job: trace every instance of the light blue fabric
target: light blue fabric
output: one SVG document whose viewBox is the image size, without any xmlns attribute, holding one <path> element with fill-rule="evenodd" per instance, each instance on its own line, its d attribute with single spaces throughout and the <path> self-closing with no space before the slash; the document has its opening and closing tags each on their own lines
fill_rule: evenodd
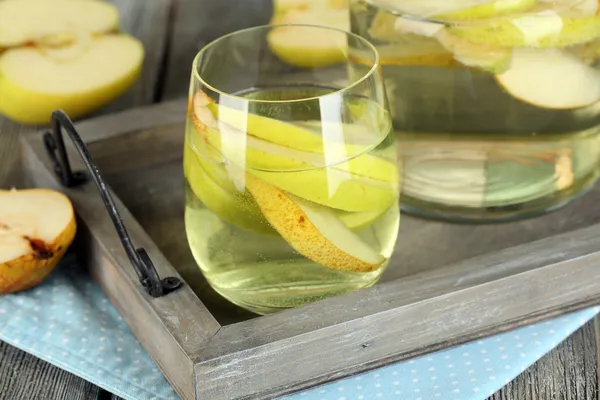
<svg viewBox="0 0 600 400">
<path fill-rule="evenodd" d="M 67 256 L 65 260 L 43 284 L 29 291 L 13 295 L 0 296 L 0 339 L 73 373 L 126 399 L 141 400 L 178 398 L 157 368 L 96 284 L 71 257 Z M 440 398 L 446 400 L 482 400 L 495 392 L 599 312 L 599 308 L 591 308 L 574 314 L 440 352 L 389 366 L 354 377 L 341 380 L 286 397 L 285 400 L 428 400 Z"/>
</svg>

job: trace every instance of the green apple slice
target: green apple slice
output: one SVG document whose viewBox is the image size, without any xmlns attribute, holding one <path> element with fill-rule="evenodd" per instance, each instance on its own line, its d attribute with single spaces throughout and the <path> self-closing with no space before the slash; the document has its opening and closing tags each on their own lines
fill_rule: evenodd
<svg viewBox="0 0 600 400">
<path fill-rule="evenodd" d="M 600 100 L 600 72 L 584 63 L 572 55 L 559 49 L 540 49 L 516 48 L 513 53 L 511 69 L 495 77 L 499 84 L 509 93 L 516 98 L 541 108 L 556 109 L 570 109 L 588 106 Z"/>
<path fill-rule="evenodd" d="M 27 1 L 0 1 L 0 47 L 9 47 L 27 44 L 31 42 L 37 42 L 51 43 L 55 45 L 64 44 L 74 41 L 83 33 L 99 34 L 117 30 L 119 21 L 118 11 L 114 5 L 100 1 L 60 0 L 49 1 L 45 0 L 29 0 Z"/>
<path fill-rule="evenodd" d="M 472 67 L 496 74 L 506 71 L 509 67 L 511 59 L 511 48 L 482 44 L 473 43 L 452 34 L 447 29 L 443 29 L 435 35 L 441 45 L 445 47 L 454 57 L 456 61 L 468 67 Z"/>
<path fill-rule="evenodd" d="M 573 17 L 584 17 L 597 15 L 599 10 L 600 3 L 596 0 L 538 0 L 540 5 L 556 11 L 563 15 Z"/>
<path fill-rule="evenodd" d="M 528 9 L 537 3 L 538 0 L 496 0 L 464 9 L 435 15 L 434 18 L 448 20 L 468 20 L 492 17 L 504 14 L 521 12 Z"/>
<path fill-rule="evenodd" d="M 358 231 L 371 226 L 375 222 L 389 210 L 387 209 L 380 210 L 357 212 L 348 212 L 336 210 L 336 214 L 339 219 L 350 229 L 354 231 Z"/>
<path fill-rule="evenodd" d="M 597 62 L 600 58 L 600 40 L 596 40 L 589 42 L 567 47 L 563 50 L 573 55 L 579 59 L 584 63 L 588 65 L 591 65 Z"/>
<path fill-rule="evenodd" d="M 451 29 L 448 28 L 443 24 L 436 22 L 424 21 L 401 17 L 397 17 L 394 26 L 396 30 L 405 34 L 421 35 L 426 38 L 437 39 L 437 41 L 445 51 L 451 54 L 456 61 L 463 65 L 480 69 L 493 73 L 499 73 L 505 71 L 510 64 L 511 48 L 488 44 L 474 43 L 470 41 L 453 34 Z"/>
<path fill-rule="evenodd" d="M 576 18 L 565 17 L 552 10 L 538 12 L 503 18 L 489 20 L 484 23 L 463 24 L 450 27 L 450 31 L 454 34 L 475 43 L 487 44 L 508 47 L 531 47 L 540 48 L 563 47 L 585 42 L 600 37 L 600 16 Z"/>
<path fill-rule="evenodd" d="M 247 186 L 249 191 L 256 201 L 266 219 L 293 248 L 307 258 L 325 267 L 336 270 L 354 272 L 370 272 L 376 270 L 385 263 L 386 259 L 367 244 L 341 221 L 332 210 L 293 196 L 253 176 L 248 173 Z"/>
<path fill-rule="evenodd" d="M 231 126 L 219 119 L 218 121 L 206 105 L 212 103 L 212 99 L 205 95 L 194 97 L 192 118 L 197 131 L 206 144 L 220 153 L 228 165 L 237 167 L 236 186 L 240 188 L 244 185 L 244 175 L 242 171 L 246 170 L 280 188 L 298 196 L 326 206 L 347 211 L 368 211 L 386 209 L 397 199 L 399 180 L 396 163 L 368 154 L 369 148 L 361 147 L 365 153 L 349 159 L 344 155 L 345 143 L 335 143 L 317 135 L 325 152 L 308 152 L 264 140 L 253 136 L 254 130 L 237 125 L 240 129 Z M 285 138 L 288 128 L 302 129 L 292 124 L 280 125 L 280 136 Z M 261 121 L 282 122 L 260 116 Z M 220 117 L 224 116 L 223 108 L 220 108 Z M 310 135 L 314 135 L 314 131 L 304 130 Z M 247 115 L 249 120 L 258 115 Z M 289 145 L 293 145 L 294 141 L 285 141 Z M 374 142 L 372 148 L 379 143 Z"/>
<path fill-rule="evenodd" d="M 376 4 L 390 10 L 418 17 L 429 18 L 440 15 L 444 15 L 452 13 L 460 13 L 476 7 L 483 7 L 483 12 L 494 8 L 493 4 L 501 0 L 377 0 Z M 482 8 L 475 11 L 481 13 Z"/>
<path fill-rule="evenodd" d="M 239 192 L 236 190 L 228 191 L 214 181 L 206 172 L 198 161 L 202 156 L 196 155 L 187 142 L 184 149 L 184 173 L 191 188 L 194 193 L 204 205 L 222 219 L 232 224 L 257 233 L 274 235 L 276 233 L 263 216 L 254 200 L 249 194 Z"/>
</svg>

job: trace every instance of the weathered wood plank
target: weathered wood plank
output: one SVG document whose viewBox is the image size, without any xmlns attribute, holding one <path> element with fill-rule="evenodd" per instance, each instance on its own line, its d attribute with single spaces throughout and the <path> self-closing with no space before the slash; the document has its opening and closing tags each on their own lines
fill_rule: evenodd
<svg viewBox="0 0 600 400">
<path fill-rule="evenodd" d="M 164 93 L 164 99 L 172 99 L 188 94 L 191 73 L 192 62 L 198 51 L 211 41 L 225 34 L 248 27 L 267 24 L 273 12 L 272 0 L 176 0 L 176 8 L 174 14 L 174 20 L 173 31 L 170 42 Z"/>
<path fill-rule="evenodd" d="M 498 392 L 487 400 L 597 400 L 598 396 L 597 359 L 598 346 L 596 340 L 596 331 L 593 322 L 589 322 L 549 353 Z"/>
<path fill-rule="evenodd" d="M 55 367 L 50 364 L 0 341 L 0 400 L 23 400 L 27 399 L 46 400 L 100 400 L 100 389 L 94 385 L 70 373 Z"/>
</svg>

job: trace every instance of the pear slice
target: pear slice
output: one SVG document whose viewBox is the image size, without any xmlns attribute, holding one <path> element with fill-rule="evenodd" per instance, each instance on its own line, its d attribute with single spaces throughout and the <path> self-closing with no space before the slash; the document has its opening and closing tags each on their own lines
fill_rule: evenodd
<svg viewBox="0 0 600 400">
<path fill-rule="evenodd" d="M 542 49 L 516 48 L 513 52 L 511 68 L 505 72 L 495 76 L 498 83 L 509 93 L 516 98 L 541 108 L 554 109 L 571 109 L 588 106 L 600 100 L 600 72 L 584 63 L 572 55 L 559 49 Z"/>
<path fill-rule="evenodd" d="M 0 1 L 0 47 L 12 47 L 32 43 L 50 43 L 57 45 L 73 42 L 83 33 L 88 33 L 96 35 L 113 31 L 118 29 L 119 19 L 118 11 L 114 5 L 101 1 L 61 0 L 48 1 L 44 0 L 30 0 L 26 1 Z"/>
<path fill-rule="evenodd" d="M 289 64 L 305 68 L 318 68 L 342 62 L 347 59 L 347 37 L 343 32 L 331 31 L 300 26 L 281 26 L 273 28 L 268 34 L 267 41 L 272 52 L 283 61 Z M 277 20 L 277 24 L 314 25 L 335 28 L 345 31 L 350 31 L 349 19 L 347 10 L 328 10 L 324 11 L 316 10 L 308 10 L 306 11 L 292 11 Z"/>
<path fill-rule="evenodd" d="M 118 34 L 91 38 L 89 43 L 76 42 L 74 45 L 55 49 L 39 47 L 28 47 L 9 49 L 0 55 L 0 112 L 20 123 L 43 124 L 50 122 L 51 113 L 56 109 L 62 109 L 73 118 L 77 118 L 108 103 L 129 89 L 136 80 L 140 72 L 144 56 L 144 49 L 138 40 L 128 35 Z M 75 1 L 86 3 L 91 1 Z"/>
<path fill-rule="evenodd" d="M 62 194 L 51 190 L 41 189 L 0 191 L 0 294 L 12 293 L 28 289 L 38 284 L 52 271 L 61 259 L 74 239 L 76 228 L 74 211 L 70 201 Z"/>
<path fill-rule="evenodd" d="M 325 267 L 336 270 L 354 272 L 370 272 L 379 268 L 387 259 L 369 246 L 358 236 L 346 227 L 333 211 L 289 194 L 249 174 L 246 181 L 249 191 L 256 201 L 266 219 L 293 248 L 307 258 Z"/>
<path fill-rule="evenodd" d="M 552 9 L 538 12 L 509 17 L 486 20 L 485 23 L 462 24 L 453 26 L 449 29 L 454 34 L 475 43 L 487 44 L 508 47 L 529 47 L 542 48 L 563 47 L 586 42 L 600 37 L 600 16 L 573 18 L 563 16 Z"/>
<path fill-rule="evenodd" d="M 368 154 L 369 147 L 361 146 L 364 153 L 349 159 L 342 156 L 346 148 L 352 149 L 352 146 L 334 142 L 306 130 L 306 135 L 313 135 L 320 141 L 322 152 L 309 152 L 258 138 L 253 135 L 259 132 L 252 128 L 254 118 L 258 118 L 264 130 L 260 131 L 264 137 L 269 137 L 264 132 L 270 129 L 269 122 L 278 123 L 280 138 L 287 138 L 283 143 L 292 146 L 297 142 L 292 132 L 300 127 L 271 119 L 253 114 L 246 114 L 246 124 L 242 126 L 232 119 L 227 120 L 225 109 L 219 104 L 219 121 L 207 106 L 215 103 L 200 90 L 194 97 L 192 119 L 198 133 L 204 139 L 206 148 L 211 148 L 220 153 L 226 162 L 237 165 L 239 171 L 247 171 L 286 191 L 308 200 L 334 208 L 349 211 L 369 211 L 386 209 L 397 199 L 399 180 L 397 165 L 385 159 Z M 309 136 L 298 134 L 298 142 Z M 304 145 L 310 147 L 314 144 L 307 140 Z M 329 163 L 329 157 L 338 163 Z M 370 147 L 374 147 L 380 142 L 376 141 Z M 226 121 L 232 122 L 236 126 L 230 125 Z M 238 186 L 243 185 L 243 178 Z"/>
<path fill-rule="evenodd" d="M 263 234 L 275 235 L 276 233 L 263 216 L 253 198 L 247 193 L 238 191 L 234 187 L 230 192 L 218 184 L 211 178 L 198 161 L 198 160 L 204 157 L 196 154 L 187 142 L 184 148 L 184 174 L 193 192 L 200 200 L 204 205 L 222 219 L 232 224 L 247 230 Z M 212 162 L 206 160 L 206 164 Z"/>
</svg>

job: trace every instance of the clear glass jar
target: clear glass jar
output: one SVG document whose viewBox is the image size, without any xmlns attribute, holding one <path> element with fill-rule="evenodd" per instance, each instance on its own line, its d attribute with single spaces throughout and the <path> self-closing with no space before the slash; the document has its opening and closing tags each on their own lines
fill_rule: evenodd
<svg viewBox="0 0 600 400">
<path fill-rule="evenodd" d="M 598 178 L 600 151 L 600 20 L 597 1 L 583 1 L 558 7 L 557 3 L 574 3 L 524 0 L 350 0 L 351 30 L 372 42 L 379 51 L 395 130 L 400 141 L 399 152 L 402 169 L 402 207 L 404 211 L 438 219 L 485 222 L 517 219 L 547 212 L 566 204 L 589 189 Z"/>
</svg>

